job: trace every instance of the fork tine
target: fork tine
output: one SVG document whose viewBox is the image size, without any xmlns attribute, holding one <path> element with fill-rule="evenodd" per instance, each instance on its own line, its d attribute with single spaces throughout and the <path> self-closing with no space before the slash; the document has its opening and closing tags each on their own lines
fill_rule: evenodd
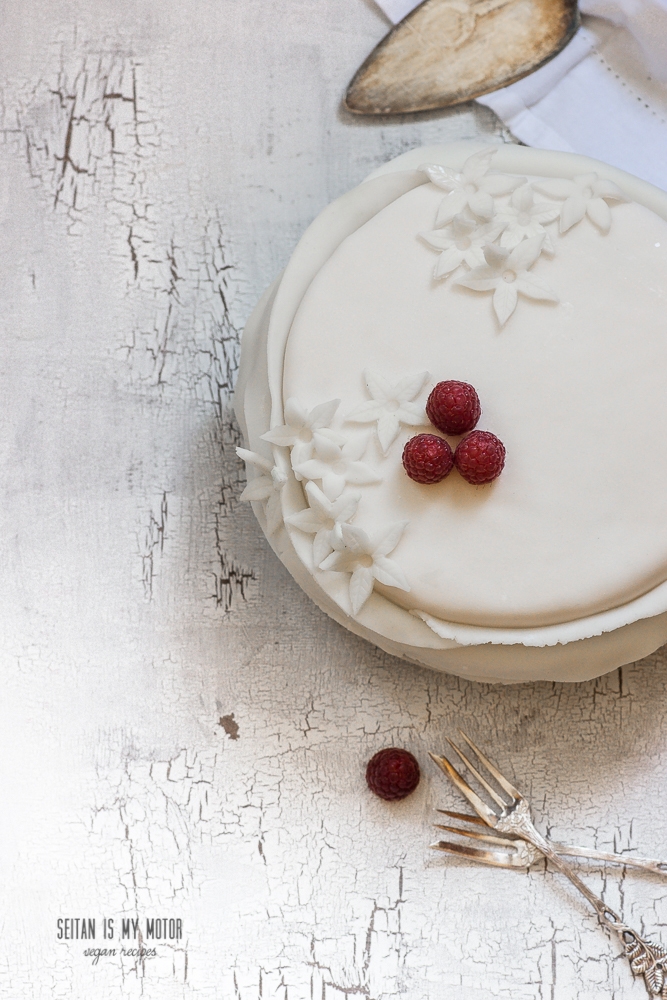
<svg viewBox="0 0 667 1000">
<path fill-rule="evenodd" d="M 499 835 L 495 836 L 471 830 L 464 830 L 458 827 L 440 824 L 433 824 L 436 829 L 442 830 L 456 834 L 462 837 L 478 840 L 491 844 L 499 845 L 509 851 L 516 851 L 513 841 L 503 835 Z"/>
<path fill-rule="evenodd" d="M 437 850 L 462 857 L 489 865 L 505 868 L 515 868 L 519 866 L 512 860 L 507 852 L 496 850 L 489 851 L 468 847 L 451 842 L 443 841 L 430 845 L 431 849 Z"/>
<path fill-rule="evenodd" d="M 434 762 L 450 779 L 453 783 L 466 798 L 473 808 L 484 821 L 491 827 L 495 827 L 499 817 L 473 790 L 463 778 L 459 774 L 450 762 L 443 756 L 436 755 L 430 752 L 429 754 Z"/>
<path fill-rule="evenodd" d="M 474 775 L 490 796 L 502 809 L 506 808 L 507 804 L 490 785 L 480 773 L 477 769 L 451 739 L 447 738 L 448 743 L 470 771 Z"/>
<path fill-rule="evenodd" d="M 451 818 L 476 825 L 487 826 L 484 820 L 478 816 L 460 813 L 443 809 L 436 809 L 436 811 Z"/>
<path fill-rule="evenodd" d="M 480 760 L 486 767 L 501 787 L 517 802 L 523 799 L 522 795 L 498 770 L 491 762 L 475 745 L 463 731 L 459 729 L 460 735 Z"/>
</svg>

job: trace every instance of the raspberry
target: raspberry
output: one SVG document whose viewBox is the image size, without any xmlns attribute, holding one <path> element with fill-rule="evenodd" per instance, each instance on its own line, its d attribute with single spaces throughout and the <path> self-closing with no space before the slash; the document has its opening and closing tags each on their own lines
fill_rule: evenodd
<svg viewBox="0 0 667 1000">
<path fill-rule="evenodd" d="M 478 485 L 488 483 L 494 480 L 500 475 L 505 463 L 506 450 L 502 442 L 492 433 L 485 431 L 474 431 L 462 440 L 457 447 L 454 456 L 454 461 L 459 472 L 466 481 L 474 485 Z"/>
<path fill-rule="evenodd" d="M 430 394 L 426 406 L 426 413 L 432 424 L 442 432 L 452 435 L 459 435 L 473 429 L 480 418 L 481 408 L 478 394 L 472 386 L 464 382 L 451 380 L 438 383 Z"/>
<path fill-rule="evenodd" d="M 408 476 L 416 482 L 423 484 L 433 484 L 439 482 L 447 476 L 453 467 L 454 459 L 449 443 L 444 439 L 432 434 L 419 434 L 409 440 L 405 445 L 402 458 L 403 465 Z"/>
<path fill-rule="evenodd" d="M 366 770 L 366 779 L 369 789 L 381 798 L 390 801 L 403 799 L 415 790 L 420 780 L 420 769 L 416 758 L 406 750 L 395 748 L 386 748 L 375 754 L 368 763 Z"/>
</svg>

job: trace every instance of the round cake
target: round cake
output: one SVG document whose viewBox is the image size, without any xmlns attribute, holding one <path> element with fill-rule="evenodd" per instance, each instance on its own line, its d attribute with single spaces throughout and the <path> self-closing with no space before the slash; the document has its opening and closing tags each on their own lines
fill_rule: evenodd
<svg viewBox="0 0 667 1000">
<path fill-rule="evenodd" d="M 341 624 L 395 655 L 475 680 L 585 680 L 650 653 L 667 640 L 667 197 L 647 183 L 589 158 L 522 147 L 460 143 L 411 151 L 390 163 L 326 209 L 307 230 L 285 271 L 263 297 L 245 329 L 235 406 L 247 447 L 238 451 L 249 472 L 245 492 L 274 550 L 310 597 Z M 447 382 L 476 398 L 468 423 L 442 421 L 435 398 L 446 399 Z M 496 447 L 493 470 L 479 447 Z"/>
</svg>

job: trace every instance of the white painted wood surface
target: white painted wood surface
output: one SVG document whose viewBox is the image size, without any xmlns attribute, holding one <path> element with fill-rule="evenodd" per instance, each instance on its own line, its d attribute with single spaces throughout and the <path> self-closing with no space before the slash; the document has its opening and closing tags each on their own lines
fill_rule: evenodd
<svg viewBox="0 0 667 1000">
<path fill-rule="evenodd" d="M 59 0 L 17 3 L 2 3 L 0 142 L 1 613 L 2 869 L 0 996 L 5 1000 L 101 1000 L 122 997 L 252 1000 L 390 1000 L 567 1000 L 642 997 L 618 949 L 559 875 L 478 869 L 428 852 L 435 806 L 461 806 L 426 760 L 459 723 L 490 748 L 533 799 L 538 822 L 555 836 L 597 846 L 666 856 L 667 688 L 662 653 L 591 684 L 489 688 L 395 662 L 330 622 L 299 591 L 267 547 L 249 509 L 236 501 L 244 472 L 233 454 L 237 436 L 229 405 L 243 320 L 317 211 L 383 160 L 417 144 L 496 131 L 492 113 L 469 107 L 413 120 L 366 122 L 340 113 L 340 98 L 354 69 L 387 28 L 370 0 L 165 0 Z M 589 881 L 630 923 L 667 941 L 667 885 L 654 878 L 590 869 Z M 390 744 L 410 747 L 424 766 L 424 780 L 414 797 L 394 806 L 375 800 L 364 787 L 363 766 L 373 751 Z M 132 947 L 136 941 L 100 941 L 104 918 L 181 918 L 183 939 L 157 942 L 154 958 L 84 956 L 87 947 Z M 57 919 L 96 917 L 96 941 L 57 940 Z"/>
</svg>

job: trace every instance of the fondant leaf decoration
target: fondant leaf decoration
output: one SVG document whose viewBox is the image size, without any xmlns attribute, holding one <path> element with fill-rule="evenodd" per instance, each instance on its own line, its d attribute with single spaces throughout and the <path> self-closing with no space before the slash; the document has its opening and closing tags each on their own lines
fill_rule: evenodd
<svg viewBox="0 0 667 1000">
<path fill-rule="evenodd" d="M 488 174 L 496 149 L 492 147 L 480 151 L 467 158 L 458 174 L 451 168 L 438 165 L 423 165 L 420 169 L 426 173 L 432 183 L 448 192 L 439 207 L 435 222 L 436 228 L 447 225 L 457 215 L 467 209 L 480 220 L 488 221 L 493 217 L 495 209 L 494 197 L 507 194 L 525 182 L 525 178 L 515 177 L 504 174 Z"/>
<path fill-rule="evenodd" d="M 410 590 L 409 584 L 405 575 L 395 562 L 383 556 L 376 556 L 374 568 L 375 579 L 382 584 L 406 591 Z"/>
<path fill-rule="evenodd" d="M 505 324 L 516 308 L 518 295 L 516 284 L 509 284 L 502 281 L 496 285 L 493 298 L 493 306 L 501 326 Z"/>
<path fill-rule="evenodd" d="M 380 476 L 366 463 L 359 460 L 368 446 L 368 433 L 348 441 L 341 447 L 327 440 L 320 449 L 320 442 L 317 442 L 315 457 L 294 467 L 294 472 L 304 479 L 322 481 L 322 493 L 331 501 L 336 500 L 341 494 L 347 483 L 362 485 L 380 481 Z"/>
<path fill-rule="evenodd" d="M 485 292 L 493 290 L 493 305 L 501 327 L 505 324 L 514 311 L 520 294 L 532 299 L 557 302 L 558 298 L 557 294 L 543 282 L 528 272 L 540 255 L 545 236 L 540 235 L 524 240 L 511 250 L 492 245 L 485 248 L 486 265 L 472 270 L 469 274 L 458 279 L 457 283 L 473 290 Z"/>
<path fill-rule="evenodd" d="M 317 445 L 325 447 L 324 441 L 328 440 L 341 447 L 345 442 L 345 437 L 331 429 L 330 425 L 340 404 L 339 398 L 318 405 L 309 411 L 295 398 L 291 397 L 285 402 L 284 411 L 286 424 L 273 428 L 261 436 L 263 440 L 278 446 L 292 447 L 291 458 L 293 468 L 298 464 L 311 458 Z"/>
<path fill-rule="evenodd" d="M 534 191 L 528 183 L 513 192 L 510 199 L 510 204 L 499 210 L 498 219 L 505 223 L 500 242 L 502 247 L 512 248 L 518 245 L 521 241 L 544 233 L 545 237 L 542 250 L 552 254 L 553 246 L 549 237 L 544 228 L 544 224 L 554 221 L 560 214 L 559 207 L 545 203 L 535 203 Z"/>
<path fill-rule="evenodd" d="M 334 539 L 340 538 L 340 524 L 349 522 L 355 514 L 361 497 L 359 492 L 345 493 L 333 502 L 312 482 L 307 482 L 305 489 L 309 507 L 286 518 L 286 523 L 308 534 L 314 534 L 313 545 L 313 562 L 316 567 L 332 552 Z"/>
<path fill-rule="evenodd" d="M 586 212 L 586 200 L 580 192 L 574 191 L 565 201 L 560 213 L 560 232 L 563 233 L 582 220 Z"/>
<path fill-rule="evenodd" d="M 320 569 L 350 573 L 349 594 L 353 614 L 357 614 L 370 595 L 375 581 L 409 592 L 410 586 L 400 567 L 386 556 L 395 548 L 404 532 L 407 522 L 399 522 L 386 529 L 377 540 L 373 541 L 366 532 L 359 528 L 348 524 L 340 524 L 340 539 L 334 541 L 334 551 L 321 563 Z"/>
<path fill-rule="evenodd" d="M 371 568 L 364 566 L 357 566 L 352 573 L 349 586 L 349 592 L 353 614 L 357 614 L 366 602 L 372 592 L 374 584 L 374 576 Z"/>
<path fill-rule="evenodd" d="M 427 422 L 424 409 L 412 401 L 420 393 L 428 377 L 427 372 L 405 377 L 392 386 L 383 376 L 366 370 L 363 375 L 369 391 L 373 398 L 355 407 L 347 414 L 346 419 L 351 422 L 364 423 L 376 422 L 378 439 L 385 456 L 400 431 L 401 424 L 412 426 Z"/>
<path fill-rule="evenodd" d="M 611 224 L 611 211 L 607 203 L 601 198 L 593 198 L 588 202 L 586 210 L 589 217 L 600 230 L 605 234 L 609 231 Z"/>
<path fill-rule="evenodd" d="M 498 218 L 489 223 L 481 225 L 477 222 L 458 213 L 446 228 L 417 234 L 431 248 L 441 253 L 434 270 L 434 278 L 439 279 L 448 275 L 464 262 L 470 268 L 482 265 L 484 261 L 483 247 L 494 242 L 506 223 Z"/>
<path fill-rule="evenodd" d="M 269 535 L 273 534 L 282 523 L 281 492 L 287 480 L 287 475 L 271 462 L 259 454 L 243 448 L 236 448 L 237 455 L 247 464 L 251 464 L 262 470 L 262 474 L 249 482 L 240 495 L 240 499 L 244 501 L 265 501 L 265 514 L 267 521 L 267 530 Z"/>
<path fill-rule="evenodd" d="M 378 537 L 374 550 L 376 556 L 386 556 L 394 550 L 401 538 L 409 522 L 403 521 L 394 524 Z"/>
<path fill-rule="evenodd" d="M 608 206 L 603 210 L 600 205 L 600 201 L 627 201 L 626 195 L 613 181 L 600 177 L 594 172 L 584 174 L 575 176 L 572 180 L 562 179 L 552 179 L 540 180 L 532 184 L 535 189 L 549 196 L 565 200 L 560 213 L 560 232 L 564 233 L 583 219 L 586 214 L 604 233 L 608 233 L 611 223 L 611 213 Z"/>
</svg>

